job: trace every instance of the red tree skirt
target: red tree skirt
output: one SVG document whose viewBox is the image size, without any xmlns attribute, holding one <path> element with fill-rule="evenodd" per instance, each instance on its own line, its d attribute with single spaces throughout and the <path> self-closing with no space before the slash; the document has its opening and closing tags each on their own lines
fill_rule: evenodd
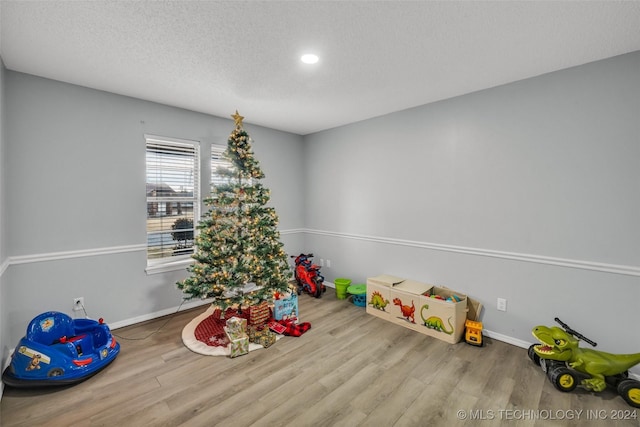
<svg viewBox="0 0 640 427">
<path fill-rule="evenodd" d="M 230 309 L 225 312 L 225 316 L 221 320 L 221 312 L 219 309 L 215 309 L 213 313 L 200 322 L 196 327 L 194 333 L 195 338 L 200 341 L 209 346 L 216 346 L 225 347 L 229 344 L 229 340 L 224 330 L 224 326 L 226 325 L 226 320 L 232 317 L 248 318 L 248 316 L 243 313 L 240 314 L 235 310 Z"/>
</svg>

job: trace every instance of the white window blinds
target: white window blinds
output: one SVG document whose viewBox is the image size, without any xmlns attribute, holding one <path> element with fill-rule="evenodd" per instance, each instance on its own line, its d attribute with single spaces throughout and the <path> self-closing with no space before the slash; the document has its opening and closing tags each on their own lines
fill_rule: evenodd
<svg viewBox="0 0 640 427">
<path fill-rule="evenodd" d="M 212 187 L 218 185 L 228 182 L 228 178 L 221 173 L 224 169 L 230 169 L 232 166 L 230 162 L 222 156 L 225 150 L 226 150 L 226 146 L 216 145 L 211 145 L 211 172 L 210 183 Z"/>
<path fill-rule="evenodd" d="M 175 261 L 181 258 L 187 258 L 194 252 L 194 242 L 195 226 L 199 217 L 199 142 L 156 137 L 146 135 L 146 187 L 147 209 L 147 257 L 149 262 Z"/>
<path fill-rule="evenodd" d="M 234 164 L 222 155 L 227 150 L 227 146 L 215 145 L 211 145 L 211 169 L 210 184 L 212 187 L 217 185 L 226 184 L 237 181 L 236 170 Z M 251 185 L 253 181 L 251 178 L 245 181 L 245 185 Z"/>
</svg>

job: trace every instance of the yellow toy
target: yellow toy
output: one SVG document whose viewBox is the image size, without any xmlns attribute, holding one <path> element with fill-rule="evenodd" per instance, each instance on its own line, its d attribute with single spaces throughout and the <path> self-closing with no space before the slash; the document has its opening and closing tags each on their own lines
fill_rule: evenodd
<svg viewBox="0 0 640 427">
<path fill-rule="evenodd" d="M 482 322 L 474 321 L 467 319 L 465 322 L 465 340 L 468 344 L 476 346 L 483 346 L 483 337 L 482 332 L 483 326 Z"/>
</svg>

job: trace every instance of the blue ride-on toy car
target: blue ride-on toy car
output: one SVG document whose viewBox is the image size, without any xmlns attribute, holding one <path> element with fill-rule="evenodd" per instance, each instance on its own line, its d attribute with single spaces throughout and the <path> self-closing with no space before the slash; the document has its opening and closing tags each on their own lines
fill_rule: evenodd
<svg viewBox="0 0 640 427">
<path fill-rule="evenodd" d="M 9 386 L 18 387 L 36 387 L 74 384 L 93 376 L 112 362 L 120 352 L 120 345 L 113 337 L 108 326 L 102 320 L 82 319 L 74 319 L 63 313 L 51 311 L 40 314 L 29 323 L 27 332 L 13 352 L 10 365 L 3 372 L 2 381 Z"/>
</svg>

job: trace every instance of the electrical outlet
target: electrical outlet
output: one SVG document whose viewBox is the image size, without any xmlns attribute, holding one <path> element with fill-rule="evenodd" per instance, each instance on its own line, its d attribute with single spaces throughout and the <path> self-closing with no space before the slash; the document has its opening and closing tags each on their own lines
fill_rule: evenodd
<svg viewBox="0 0 640 427">
<path fill-rule="evenodd" d="M 507 310 L 507 300 L 503 298 L 498 298 L 497 301 L 497 310 L 506 312 Z"/>
<path fill-rule="evenodd" d="M 331 262 L 328 258 L 326 261 L 326 264 L 327 268 L 331 268 Z"/>
<path fill-rule="evenodd" d="M 73 299 L 73 311 L 79 311 L 83 310 L 84 306 L 84 297 L 78 297 Z"/>
<path fill-rule="evenodd" d="M 324 267 L 324 260 L 322 257 L 320 260 L 320 266 L 323 267 Z"/>
</svg>

